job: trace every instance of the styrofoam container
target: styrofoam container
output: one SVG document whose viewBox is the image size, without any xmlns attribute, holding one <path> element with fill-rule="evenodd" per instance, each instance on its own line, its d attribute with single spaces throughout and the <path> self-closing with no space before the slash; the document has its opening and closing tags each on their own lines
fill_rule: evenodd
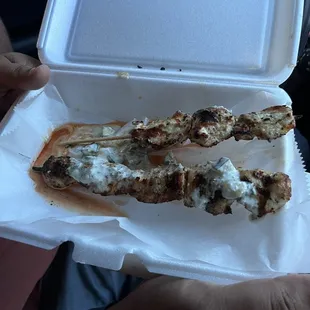
<svg viewBox="0 0 310 310">
<path fill-rule="evenodd" d="M 238 104 L 261 93 L 269 94 L 273 99 L 273 104 L 290 104 L 290 97 L 278 86 L 289 77 L 296 63 L 302 19 L 303 0 L 193 0 L 152 0 L 49 0 L 47 6 L 37 46 L 41 61 L 50 66 L 52 73 L 50 84 L 54 86 L 68 108 L 100 115 L 105 119 L 129 120 L 135 118 L 169 116 L 178 109 L 191 112 L 210 105 L 221 105 L 230 109 Z M 126 260 L 128 269 L 145 267 L 148 271 L 192 278 L 207 279 L 224 283 L 284 273 L 291 268 L 285 263 L 269 262 L 264 267 L 246 265 L 236 269 L 209 261 L 177 259 L 169 255 L 145 254 L 134 238 L 121 239 L 121 228 L 114 228 L 110 238 L 115 238 L 115 248 L 107 247 L 104 240 L 96 240 L 98 234 L 109 231 L 109 226 L 102 227 L 98 224 L 88 224 L 77 226 L 48 220 L 43 227 L 35 222 L 28 225 L 0 224 L 0 232 L 3 236 L 47 248 L 59 245 L 62 241 L 70 240 L 75 243 L 74 258 L 78 261 L 118 270 Z M 279 142 L 283 163 L 295 137 L 291 135 Z M 8 125 L 13 126 L 14 112 Z M 135 254 L 137 259 L 132 259 L 131 254 Z M 60 235 L 64 230 L 67 235 Z"/>
</svg>

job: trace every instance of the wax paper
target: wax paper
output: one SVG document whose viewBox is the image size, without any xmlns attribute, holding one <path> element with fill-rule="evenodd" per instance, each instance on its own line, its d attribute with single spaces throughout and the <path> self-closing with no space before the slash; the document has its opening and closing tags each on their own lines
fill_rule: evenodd
<svg viewBox="0 0 310 310">
<path fill-rule="evenodd" d="M 285 272 L 309 271 L 305 259 L 308 249 L 310 230 L 308 186 L 302 161 L 292 131 L 282 138 L 271 142 L 254 140 L 236 142 L 232 139 L 224 142 L 211 149 L 191 148 L 179 148 L 173 151 L 178 159 L 189 164 L 209 160 L 215 160 L 223 156 L 229 157 L 236 166 L 252 169 L 257 168 L 288 173 L 292 181 L 292 199 L 280 213 L 255 221 L 249 221 L 249 214 L 243 207 L 237 206 L 231 215 L 213 216 L 202 211 L 183 207 L 181 201 L 155 205 L 139 203 L 134 199 L 126 197 L 110 197 L 104 199 L 127 216 L 102 215 L 79 211 L 53 204 L 45 197 L 36 191 L 34 182 L 29 176 L 29 168 L 53 129 L 67 122 L 104 123 L 110 120 L 91 111 L 68 108 L 54 87 L 49 85 L 43 89 L 28 94 L 16 108 L 2 131 L 0 139 L 0 228 L 5 229 L 9 238 L 21 240 L 24 231 L 23 241 L 31 240 L 32 244 L 44 247 L 44 243 L 51 245 L 70 240 L 74 242 L 78 250 L 76 256 L 80 261 L 110 268 L 119 268 L 126 254 L 134 253 L 140 258 L 153 263 L 168 262 L 171 273 L 174 267 L 180 271 L 176 275 L 184 275 L 186 267 L 195 264 L 203 267 L 209 272 L 216 270 L 220 273 L 232 274 L 232 270 L 240 272 L 244 275 L 254 271 L 263 274 L 271 272 Z M 238 103 L 232 108 L 234 115 L 254 111 L 277 104 L 279 100 L 275 95 L 260 91 Z"/>
</svg>

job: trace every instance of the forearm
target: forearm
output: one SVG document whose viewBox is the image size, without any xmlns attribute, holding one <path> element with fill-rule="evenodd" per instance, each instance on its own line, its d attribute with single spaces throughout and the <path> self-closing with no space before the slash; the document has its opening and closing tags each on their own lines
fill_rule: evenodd
<svg viewBox="0 0 310 310">
<path fill-rule="evenodd" d="M 8 34 L 6 29 L 0 17 L 0 54 L 5 53 L 12 52 L 13 50 Z"/>
<path fill-rule="evenodd" d="M 110 308 L 108 310 L 145 310 L 143 309 L 154 310 L 211 310 L 228 309 L 222 307 L 223 305 L 220 299 L 220 294 L 217 293 L 221 287 L 210 284 L 197 281 L 163 276 L 147 281 L 122 300 Z"/>
</svg>

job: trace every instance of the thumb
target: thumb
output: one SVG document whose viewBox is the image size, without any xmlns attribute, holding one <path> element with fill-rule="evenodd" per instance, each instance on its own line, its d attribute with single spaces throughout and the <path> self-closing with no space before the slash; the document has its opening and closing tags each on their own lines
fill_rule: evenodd
<svg viewBox="0 0 310 310">
<path fill-rule="evenodd" d="M 31 66 L 17 63 L 11 63 L 6 69 L 1 72 L 1 84 L 6 86 L 9 89 L 32 90 L 38 89 L 44 86 L 48 82 L 50 74 L 49 68 L 45 65 L 40 65 L 36 67 Z"/>
</svg>

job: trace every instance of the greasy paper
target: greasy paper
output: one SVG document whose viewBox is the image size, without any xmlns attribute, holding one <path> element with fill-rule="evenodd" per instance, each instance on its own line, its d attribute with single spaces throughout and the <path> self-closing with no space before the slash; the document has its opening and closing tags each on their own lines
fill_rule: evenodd
<svg viewBox="0 0 310 310">
<path fill-rule="evenodd" d="M 245 141 L 235 142 L 232 138 L 210 149 L 194 148 L 182 148 L 174 150 L 176 157 L 188 164 L 209 160 L 215 160 L 223 156 L 229 157 L 236 166 L 251 169 L 257 168 L 288 173 L 292 180 L 293 192 L 292 198 L 283 211 L 276 215 L 270 215 L 258 221 L 250 221 L 248 212 L 241 207 L 233 208 L 233 215 L 223 215 L 215 217 L 199 210 L 185 208 L 180 201 L 155 205 L 140 203 L 134 199 L 126 197 L 108 197 L 103 200 L 124 213 L 128 217 L 94 215 L 53 204 L 45 197 L 36 192 L 34 183 L 28 173 L 31 164 L 38 154 L 53 129 L 67 122 L 104 123 L 110 121 L 103 116 L 67 108 L 54 87 L 48 85 L 45 89 L 30 93 L 15 109 L 0 138 L 0 209 L 0 227 L 10 226 L 13 230 L 23 224 L 34 229 L 43 241 L 46 236 L 59 240 L 73 240 L 75 244 L 90 250 L 94 247 L 103 251 L 111 259 L 122 260 L 118 251 L 121 243 L 126 253 L 141 253 L 137 256 L 149 255 L 160 261 L 160 257 L 168 257 L 177 261 L 198 261 L 207 263 L 215 268 L 228 268 L 246 272 L 263 271 L 294 272 L 298 261 L 307 248 L 307 239 L 310 232 L 308 191 L 305 173 L 292 131 L 284 137 L 269 143 L 265 141 Z M 235 105 L 232 110 L 234 115 L 254 111 L 277 104 L 277 98 L 266 92 L 259 92 Z M 84 259 L 86 263 L 94 263 L 100 250 L 87 253 Z M 100 226 L 100 234 L 92 235 L 92 230 Z M 101 266 L 107 266 L 101 261 Z"/>
</svg>

